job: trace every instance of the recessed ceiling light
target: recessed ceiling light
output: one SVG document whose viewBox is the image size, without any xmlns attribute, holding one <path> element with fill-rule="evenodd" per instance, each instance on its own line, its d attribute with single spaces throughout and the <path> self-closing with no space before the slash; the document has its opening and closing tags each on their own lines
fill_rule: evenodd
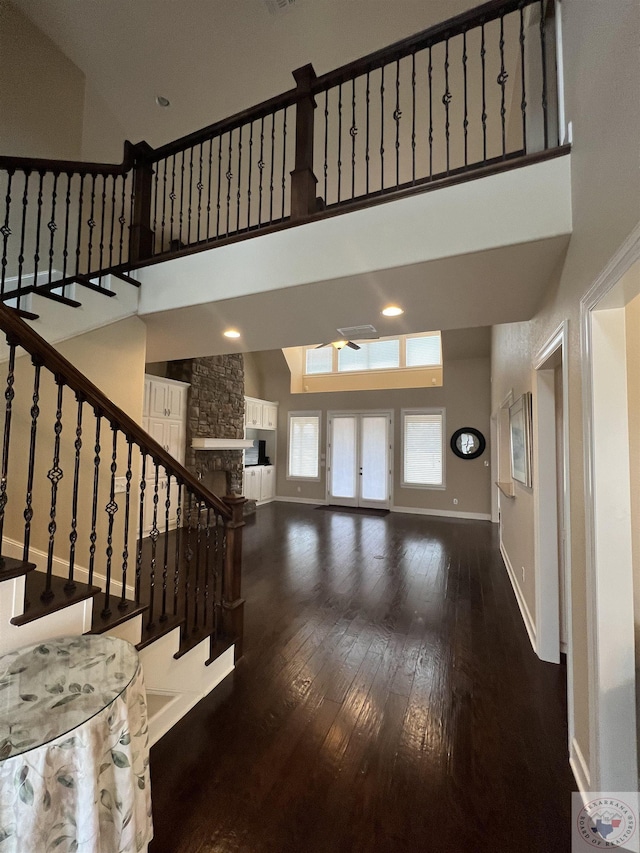
<svg viewBox="0 0 640 853">
<path fill-rule="evenodd" d="M 223 333 L 225 337 L 229 338 L 236 339 L 240 337 L 240 333 L 236 330 L 232 329 L 228 329 Z"/>
<path fill-rule="evenodd" d="M 393 317 L 401 315 L 405 312 L 399 306 L 391 305 L 382 310 L 382 315 L 389 317 Z"/>
<path fill-rule="evenodd" d="M 159 95 L 157 95 L 155 99 L 156 102 L 158 106 L 163 107 L 165 108 L 170 106 L 170 102 L 169 99 L 163 96 Z"/>
</svg>

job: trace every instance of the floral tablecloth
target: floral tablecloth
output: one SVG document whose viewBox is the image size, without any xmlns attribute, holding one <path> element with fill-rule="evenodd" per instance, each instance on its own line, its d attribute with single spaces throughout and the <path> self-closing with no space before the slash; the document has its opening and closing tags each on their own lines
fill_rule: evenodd
<svg viewBox="0 0 640 853">
<path fill-rule="evenodd" d="M 143 675 L 135 648 L 125 641 L 103 636 L 65 637 L 20 649 L 0 656 L 0 853 L 133 853 L 143 849 L 152 837 L 151 805 L 148 760 L 148 727 Z"/>
</svg>

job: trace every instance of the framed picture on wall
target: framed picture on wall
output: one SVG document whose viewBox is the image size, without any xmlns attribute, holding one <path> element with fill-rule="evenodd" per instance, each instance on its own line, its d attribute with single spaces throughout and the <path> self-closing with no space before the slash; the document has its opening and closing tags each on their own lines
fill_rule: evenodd
<svg viewBox="0 0 640 853">
<path fill-rule="evenodd" d="M 513 479 L 528 487 L 532 486 L 531 463 L 532 400 L 531 392 L 526 392 L 510 406 L 509 411 L 511 458 L 511 474 Z"/>
</svg>

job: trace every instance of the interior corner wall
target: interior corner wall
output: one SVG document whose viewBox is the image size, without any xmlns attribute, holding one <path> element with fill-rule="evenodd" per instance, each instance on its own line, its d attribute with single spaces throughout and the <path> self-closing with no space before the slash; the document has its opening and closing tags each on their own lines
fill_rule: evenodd
<svg viewBox="0 0 640 853">
<path fill-rule="evenodd" d="M 96 92 L 94 87 L 88 83 L 85 87 L 83 121 L 81 147 L 82 159 L 86 161 L 106 163 L 122 163 L 126 134 L 118 120 L 104 99 Z"/>
<path fill-rule="evenodd" d="M 264 384 L 259 361 L 255 353 L 244 353 L 244 392 L 246 396 L 254 397 L 260 399 L 264 399 L 265 395 L 263 390 Z"/>
<path fill-rule="evenodd" d="M 492 372 L 494 411 L 512 386 L 515 398 L 531 387 L 531 360 L 563 320 L 568 320 L 568 362 L 571 572 L 574 719 L 569 721 L 575 737 L 570 746 L 573 756 L 579 756 L 588 783 L 591 740 L 589 694 L 588 612 L 591 603 L 587 600 L 584 459 L 582 405 L 582 374 L 580 334 L 580 300 L 640 221 L 640 112 L 637 108 L 637 81 L 640 77 L 640 6 L 636 0 L 614 0 L 606 4 L 576 0 L 562 0 L 560 6 L 564 33 L 565 113 L 573 128 L 572 175 L 573 232 L 564 263 L 551 284 L 546 299 L 530 323 L 496 328 L 493 335 Z M 532 497 L 520 489 L 502 520 L 503 536 L 516 561 L 516 548 L 528 565 L 533 565 L 534 518 Z M 535 591 L 528 584 L 523 591 L 528 602 L 535 603 Z"/>
<path fill-rule="evenodd" d="M 77 160 L 81 158 L 85 85 L 84 74 L 25 15 L 9 2 L 1 2 L 0 7 L 0 145 L 0 153 L 6 155 Z"/>
<path fill-rule="evenodd" d="M 490 459 L 488 451 L 476 460 L 461 460 L 449 449 L 449 437 L 459 427 L 472 426 L 478 429 L 488 438 L 490 429 L 490 358 L 475 358 L 448 361 L 444 367 L 444 387 L 413 389 L 401 389 L 313 394 L 291 394 L 289 370 L 282 352 L 278 350 L 256 354 L 264 380 L 264 397 L 279 403 L 277 446 L 276 493 L 278 497 L 323 502 L 326 498 L 326 478 L 323 464 L 320 482 L 290 481 L 286 475 L 288 415 L 289 411 L 322 411 L 321 453 L 325 453 L 327 444 L 327 412 L 342 410 L 351 411 L 394 410 L 393 507 L 442 514 L 470 513 L 490 517 L 490 467 L 483 464 Z M 401 440 L 401 409 L 422 407 L 445 407 L 446 438 L 445 443 L 446 489 L 402 489 Z M 459 504 L 452 504 L 455 497 Z"/>
</svg>

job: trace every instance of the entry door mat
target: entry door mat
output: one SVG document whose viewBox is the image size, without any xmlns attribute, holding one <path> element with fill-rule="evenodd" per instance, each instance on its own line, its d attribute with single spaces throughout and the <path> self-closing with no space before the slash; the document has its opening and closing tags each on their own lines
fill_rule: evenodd
<svg viewBox="0 0 640 853">
<path fill-rule="evenodd" d="M 373 516 L 384 516 L 388 515 L 390 511 L 385 509 L 370 508 L 352 507 L 333 505 L 321 505 L 314 508 L 320 510 L 330 511 Z"/>
</svg>

